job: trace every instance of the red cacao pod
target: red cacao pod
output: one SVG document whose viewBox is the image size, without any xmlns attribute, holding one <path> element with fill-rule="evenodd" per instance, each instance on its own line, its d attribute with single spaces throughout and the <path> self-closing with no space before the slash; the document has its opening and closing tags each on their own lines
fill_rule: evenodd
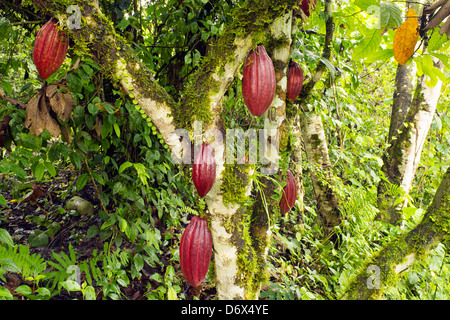
<svg viewBox="0 0 450 320">
<path fill-rule="evenodd" d="M 299 66 L 297 62 L 292 61 L 289 66 L 288 74 L 287 87 L 287 98 L 292 101 L 294 101 L 297 97 L 301 91 L 303 84 L 303 69 Z"/>
<path fill-rule="evenodd" d="M 309 17 L 311 12 L 314 11 L 315 8 L 317 3 L 317 0 L 302 0 L 300 6 L 303 11 L 307 17 Z"/>
<path fill-rule="evenodd" d="M 41 78 L 45 80 L 60 68 L 66 56 L 69 44 L 69 39 L 67 35 L 59 31 L 55 20 L 53 18 L 46 22 L 42 27 L 38 33 L 34 46 L 33 55 L 33 60 Z"/>
<path fill-rule="evenodd" d="M 215 181 L 216 173 L 216 165 L 214 157 L 213 152 L 212 146 L 208 143 L 203 143 L 200 148 L 194 159 L 194 163 L 193 167 L 192 178 L 194 184 L 200 197 L 204 197 L 208 193 L 212 187 Z"/>
<path fill-rule="evenodd" d="M 242 83 L 242 92 L 245 104 L 248 108 L 252 115 L 260 117 L 266 111 L 273 101 L 276 87 L 276 83 L 274 67 L 271 59 L 268 55 L 263 45 L 258 45 L 256 50 L 251 50 L 244 63 Z"/>
<path fill-rule="evenodd" d="M 279 205 L 281 214 L 284 214 L 288 212 L 294 205 L 296 200 L 297 194 L 297 188 L 296 181 L 291 171 L 289 169 L 287 172 L 286 186 L 284 187 L 282 197 Z"/>
<path fill-rule="evenodd" d="M 206 219 L 194 216 L 182 235 L 179 251 L 180 255 L 180 261 L 181 269 L 188 282 L 194 287 L 197 287 L 204 279 L 208 271 L 212 252 L 212 238 L 211 233 L 208 227 L 208 223 Z"/>
</svg>

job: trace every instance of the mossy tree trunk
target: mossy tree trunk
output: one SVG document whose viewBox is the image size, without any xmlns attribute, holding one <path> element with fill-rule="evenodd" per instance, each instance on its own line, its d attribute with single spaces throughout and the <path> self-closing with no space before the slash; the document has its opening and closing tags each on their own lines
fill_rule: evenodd
<svg viewBox="0 0 450 320">
<path fill-rule="evenodd" d="M 432 249 L 436 247 L 438 243 L 450 239 L 450 167 L 446 173 L 436 193 L 433 201 L 429 207 L 421 222 L 413 229 L 388 243 L 385 248 L 381 250 L 366 261 L 360 271 L 354 278 L 343 295 L 342 299 L 360 299 L 364 300 L 381 298 L 384 290 L 395 283 L 399 273 L 403 271 L 426 254 Z"/>
<path fill-rule="evenodd" d="M 275 20 L 271 28 L 271 33 L 272 43 L 277 45 L 269 52 L 275 69 L 277 86 L 274 99 L 271 105 L 264 115 L 264 128 L 267 134 L 263 137 L 266 141 L 260 141 L 260 147 L 266 145 L 264 155 L 265 158 L 263 162 L 268 164 L 264 168 L 271 177 L 262 175 L 259 179 L 259 184 L 265 186 L 256 190 L 255 202 L 252 209 L 252 214 L 250 222 L 250 234 L 254 240 L 253 243 L 257 265 L 265 268 L 267 255 L 271 238 L 271 226 L 277 219 L 276 213 L 279 209 L 279 185 L 273 179 L 273 174 L 281 174 L 279 167 L 279 146 L 284 143 L 288 138 L 286 124 L 286 104 L 287 74 L 291 50 L 292 14 L 292 10 L 290 10 Z M 264 273 L 253 274 L 255 284 L 262 282 L 258 280 Z"/>
<path fill-rule="evenodd" d="M 418 79 L 414 97 L 409 107 L 402 103 L 401 107 L 395 109 L 409 109 L 399 127 L 400 115 L 396 114 L 392 120 L 390 132 L 393 136 L 391 139 L 391 144 L 383 155 L 383 164 L 382 169 L 387 180 L 381 180 L 378 186 L 378 208 L 380 212 L 377 219 L 394 224 L 398 222 L 401 218 L 401 212 L 410 189 L 417 169 L 420 162 L 422 148 L 431 125 L 434 113 L 435 113 L 442 86 L 442 81 L 438 79 L 434 86 L 427 85 L 427 77 L 423 75 Z M 405 83 L 410 76 L 405 74 L 402 81 L 396 82 L 402 87 L 395 90 L 403 93 L 406 97 L 408 89 L 408 84 Z M 433 57 L 434 66 L 442 69 L 442 63 L 437 59 Z M 401 187 L 400 192 L 392 192 L 397 188 L 390 188 L 391 185 Z M 399 68 L 397 72 L 407 72 L 406 70 Z"/>
<path fill-rule="evenodd" d="M 180 138 L 179 129 L 194 132 L 194 142 L 209 141 L 213 144 L 217 170 L 215 183 L 205 199 L 208 207 L 213 238 L 216 287 L 219 299 L 249 299 L 258 297 L 261 282 L 267 279 L 267 275 L 264 262 L 270 238 L 268 234 L 268 221 L 251 220 L 252 209 L 248 207 L 255 203 L 250 196 L 253 186 L 254 164 L 225 164 L 226 150 L 224 144 L 226 137 L 226 128 L 222 119 L 223 108 L 222 103 L 223 97 L 242 65 L 249 51 L 259 43 L 276 46 L 275 54 L 283 52 L 280 65 L 275 66 L 279 73 L 279 99 L 284 100 L 286 66 L 289 52 L 291 19 L 292 15 L 290 8 L 296 4 L 296 0 L 262 1 L 250 1 L 234 11 L 234 21 L 215 42 L 188 84 L 182 95 L 183 99 L 177 102 L 154 80 L 149 70 L 134 56 L 130 47 L 122 37 L 116 33 L 112 24 L 101 12 L 96 2 L 76 0 L 69 4 L 79 6 L 81 14 L 81 28 L 73 28 L 68 31 L 75 44 L 75 48 L 81 56 L 89 56 L 100 66 L 106 77 L 110 77 L 124 93 L 133 97 L 143 111 L 143 115 L 156 127 L 171 151 L 185 150 L 188 144 Z M 64 27 L 68 20 L 67 3 L 59 0 L 44 1 L 34 0 L 34 5 L 40 10 L 51 13 Z M 276 130 L 283 121 L 284 103 L 275 105 L 275 117 L 270 119 L 272 125 Z M 263 240 L 258 236 L 265 234 Z"/>
</svg>

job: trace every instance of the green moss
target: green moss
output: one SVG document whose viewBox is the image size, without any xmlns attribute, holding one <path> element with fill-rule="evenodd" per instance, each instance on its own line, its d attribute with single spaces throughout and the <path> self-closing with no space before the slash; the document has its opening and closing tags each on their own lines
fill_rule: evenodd
<svg viewBox="0 0 450 320">
<path fill-rule="evenodd" d="M 232 204 L 238 204 L 243 205 L 247 202 L 248 198 L 245 194 L 248 183 L 249 176 L 249 170 L 255 165 L 234 164 L 230 165 L 226 164 L 223 173 L 223 178 L 221 188 L 222 193 L 223 191 L 223 202 L 225 205 Z"/>
<path fill-rule="evenodd" d="M 265 263 L 261 264 L 254 249 L 253 244 L 254 239 L 251 237 L 249 229 L 250 225 L 250 219 L 246 212 L 245 208 L 242 208 L 228 219 L 225 224 L 225 228 L 232 236 L 231 240 L 238 250 L 237 261 L 239 279 L 236 280 L 238 285 L 245 288 L 245 299 L 256 299 L 258 294 L 261 283 L 262 283 L 268 280 L 268 274 L 265 267 Z"/>
<path fill-rule="evenodd" d="M 201 121 L 206 124 L 212 120 L 211 105 L 211 97 L 218 93 L 220 84 L 217 80 L 213 79 L 211 73 L 214 72 L 214 64 L 210 58 L 209 61 L 203 63 L 201 71 L 197 72 L 195 76 L 191 80 L 186 91 L 185 96 L 180 105 L 176 109 L 172 109 L 172 111 L 175 116 L 175 120 L 178 126 L 187 129 L 192 129 L 192 125 L 195 120 Z"/>
<path fill-rule="evenodd" d="M 446 194 L 442 195 L 440 206 L 436 210 L 430 217 L 431 221 L 435 224 L 436 228 L 435 232 L 438 233 L 444 233 L 450 235 L 450 196 L 449 194 Z"/>
</svg>

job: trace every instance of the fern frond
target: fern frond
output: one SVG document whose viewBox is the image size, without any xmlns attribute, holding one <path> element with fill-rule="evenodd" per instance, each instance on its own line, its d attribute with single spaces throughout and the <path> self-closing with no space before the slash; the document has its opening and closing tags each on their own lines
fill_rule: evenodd
<svg viewBox="0 0 450 320">
<path fill-rule="evenodd" d="M 199 212 L 196 210 L 190 207 L 184 206 L 182 207 L 180 207 L 180 211 L 184 213 L 187 213 L 193 215 L 199 215 Z"/>
<path fill-rule="evenodd" d="M 0 245 L 0 267 L 4 267 L 7 263 L 17 271 L 21 273 L 23 278 L 31 277 L 36 278 L 40 273 L 44 272 L 47 267 L 45 260 L 38 254 L 31 254 L 28 247 L 23 245 L 16 246 L 12 247 L 7 247 Z"/>
</svg>

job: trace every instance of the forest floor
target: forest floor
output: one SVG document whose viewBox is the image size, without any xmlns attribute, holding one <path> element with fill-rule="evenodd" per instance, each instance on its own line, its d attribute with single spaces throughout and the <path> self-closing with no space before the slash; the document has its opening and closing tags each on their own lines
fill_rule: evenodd
<svg viewBox="0 0 450 320">
<path fill-rule="evenodd" d="M 88 229 L 92 226 L 101 227 L 102 221 L 97 214 L 100 204 L 94 187 L 90 182 L 76 195 L 92 203 L 96 209 L 89 215 L 81 215 L 74 210 L 65 209 L 66 203 L 73 196 L 64 192 L 73 183 L 75 174 L 72 170 L 60 171 L 59 175 L 51 181 L 35 184 L 12 185 L 12 181 L 5 181 L 5 177 L 0 178 L 1 192 L 8 203 L 8 207 L 0 210 L 0 228 L 7 230 L 12 237 L 15 244 L 22 244 L 30 247 L 30 252 L 39 254 L 46 260 L 51 259 L 52 253 L 63 251 L 68 254 L 69 243 L 77 254 L 77 261 L 82 261 L 91 257 L 94 250 L 103 251 L 104 243 L 98 236 L 88 237 Z M 121 287 L 123 299 L 135 300 L 146 299 L 145 294 L 161 285 L 149 276 L 159 273 L 163 277 L 170 257 L 164 257 L 171 252 L 168 248 L 161 247 L 161 252 L 165 252 L 160 258 L 165 268 L 153 268 L 145 263 L 139 279 L 130 279 L 130 284 L 126 287 Z M 201 289 L 192 288 L 187 282 L 183 280 L 182 291 L 188 301 L 195 297 L 202 300 L 215 299 L 215 289 L 206 286 Z M 0 285 L 8 288 L 13 295 L 20 299 L 21 295 L 13 291 L 19 286 L 25 284 L 31 286 L 32 282 L 22 279 L 20 275 L 8 272 L 5 276 L 7 283 L 0 281 Z M 60 293 L 51 298 L 55 300 L 82 299 L 81 292 L 69 292 L 63 289 Z M 164 224 L 160 223 L 155 227 L 160 229 L 161 234 L 168 232 L 181 233 L 183 230 L 165 230 Z M 98 299 L 102 299 L 102 287 L 94 285 Z M 179 278 L 184 279 L 178 263 L 174 267 Z M 82 273 L 81 283 L 85 280 Z M 16 193 L 16 199 L 12 194 Z"/>
</svg>

